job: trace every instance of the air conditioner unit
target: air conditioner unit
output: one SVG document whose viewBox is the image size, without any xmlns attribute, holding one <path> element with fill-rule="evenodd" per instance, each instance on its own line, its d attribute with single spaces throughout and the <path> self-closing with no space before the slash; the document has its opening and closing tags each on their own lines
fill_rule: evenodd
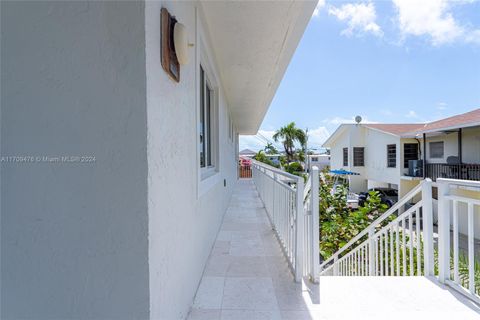
<svg viewBox="0 0 480 320">
<path fill-rule="evenodd" d="M 422 177 L 423 175 L 423 160 L 409 160 L 408 163 L 408 174 L 409 176 L 418 177 Z"/>
</svg>

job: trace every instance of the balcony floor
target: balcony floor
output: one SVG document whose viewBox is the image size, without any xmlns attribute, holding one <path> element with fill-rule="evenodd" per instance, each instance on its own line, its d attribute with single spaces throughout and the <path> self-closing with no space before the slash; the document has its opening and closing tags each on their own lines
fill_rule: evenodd
<svg viewBox="0 0 480 320">
<path fill-rule="evenodd" d="M 192 320 L 205 319 L 243 319 L 247 320 L 264 319 L 395 319 L 416 318 L 435 319 L 480 319 L 480 308 L 461 296 L 424 277 L 322 277 L 320 286 L 313 285 L 306 281 L 302 283 L 295 283 L 272 230 L 261 201 L 251 180 L 240 180 L 237 185 L 207 264 L 188 319 Z"/>
</svg>

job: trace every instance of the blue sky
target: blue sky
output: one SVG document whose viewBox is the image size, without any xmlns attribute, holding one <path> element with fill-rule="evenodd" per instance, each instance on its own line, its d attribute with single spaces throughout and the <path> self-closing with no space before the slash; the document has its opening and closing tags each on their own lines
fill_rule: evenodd
<svg viewBox="0 0 480 320">
<path fill-rule="evenodd" d="M 340 123 L 351 121 L 358 113 L 366 122 L 405 123 L 430 121 L 480 108 L 480 0 L 396 0 L 374 1 L 325 1 L 321 0 L 292 59 L 258 133 L 269 140 L 275 130 L 291 121 L 295 121 L 298 127 L 310 129 L 310 146 L 317 149 Z M 265 138 L 257 136 L 240 136 L 240 149 L 249 148 L 257 150 L 265 146 Z"/>
</svg>

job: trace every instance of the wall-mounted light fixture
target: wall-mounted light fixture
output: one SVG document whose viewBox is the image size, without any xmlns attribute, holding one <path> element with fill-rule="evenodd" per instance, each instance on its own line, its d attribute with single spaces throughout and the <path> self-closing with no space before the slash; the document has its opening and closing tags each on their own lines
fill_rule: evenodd
<svg viewBox="0 0 480 320">
<path fill-rule="evenodd" d="M 179 82 L 180 80 L 180 66 L 175 49 L 174 38 L 174 31 L 175 25 L 177 21 L 174 16 L 173 18 L 166 8 L 161 8 L 161 28 L 160 32 L 161 36 L 161 61 L 162 67 L 166 72 L 174 81 Z"/>
<path fill-rule="evenodd" d="M 174 44 L 176 56 L 180 65 L 185 65 L 189 62 L 188 49 L 188 37 L 186 27 L 181 23 L 177 22 L 174 26 L 174 30 L 173 34 Z"/>
</svg>

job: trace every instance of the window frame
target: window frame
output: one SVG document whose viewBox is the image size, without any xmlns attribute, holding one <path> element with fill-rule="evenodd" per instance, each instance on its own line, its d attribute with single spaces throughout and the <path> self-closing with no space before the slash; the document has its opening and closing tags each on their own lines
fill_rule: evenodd
<svg viewBox="0 0 480 320">
<path fill-rule="evenodd" d="M 342 151 L 343 155 L 343 165 L 344 167 L 348 167 L 348 162 L 349 164 L 348 157 L 348 153 L 349 149 L 348 147 L 344 147 Z"/>
<path fill-rule="evenodd" d="M 403 165 L 404 169 L 407 169 L 408 167 L 408 160 L 418 160 L 419 156 L 419 150 L 418 143 L 404 143 L 403 146 Z M 416 159 L 406 158 L 406 148 L 407 144 L 409 146 L 415 146 L 416 154 Z"/>
<path fill-rule="evenodd" d="M 215 100 L 215 92 L 203 65 L 200 63 L 200 80 L 199 89 L 200 93 L 199 110 L 199 120 L 198 124 L 199 134 L 199 146 L 200 150 L 199 159 L 200 157 L 199 166 L 203 172 L 208 172 L 215 169 L 217 162 L 216 156 L 218 147 L 216 140 L 216 136 L 217 132 L 215 128 L 219 125 L 216 122 L 216 114 L 217 110 Z"/>
<path fill-rule="evenodd" d="M 444 141 L 430 141 L 429 144 L 429 158 L 432 159 L 443 159 L 445 155 L 445 145 Z M 442 151 L 440 156 L 433 156 L 432 149 L 432 145 L 441 145 L 442 149 L 440 150 Z"/>
<path fill-rule="evenodd" d="M 214 65 L 211 60 L 212 56 L 206 44 L 209 43 L 205 40 L 203 32 L 204 29 L 202 23 L 198 21 L 199 30 L 197 31 L 198 41 L 197 52 L 198 58 L 196 66 L 197 73 L 196 82 L 197 93 L 196 114 L 196 126 L 197 130 L 196 139 L 197 148 L 196 165 L 198 169 L 198 179 L 200 183 L 198 192 L 199 196 L 215 184 L 216 179 L 208 179 L 213 176 L 218 176 L 220 169 L 219 152 L 220 154 L 219 139 L 220 126 L 219 115 L 219 99 L 218 95 L 219 89 Z M 206 101 L 207 96 L 203 94 L 208 88 L 210 91 L 210 130 L 202 131 L 201 125 L 202 123 L 202 109 L 206 114 L 206 104 L 204 110 L 202 106 L 202 101 Z M 205 143 L 207 138 L 208 132 L 210 132 L 210 157 L 207 156 L 208 144 L 202 144 L 200 141 L 200 136 L 203 131 L 205 135 Z M 205 145 L 205 165 L 202 167 L 202 158 L 201 153 Z M 202 69 L 204 74 L 204 80 L 202 83 Z"/>
<path fill-rule="evenodd" d="M 387 144 L 386 148 L 387 154 L 387 168 L 396 168 L 397 158 L 397 145 L 395 144 Z M 393 153 L 391 149 L 391 148 L 393 147 Z M 392 157 L 393 155 L 393 159 Z"/>
<path fill-rule="evenodd" d="M 365 165 L 365 147 L 353 147 L 353 166 L 356 167 L 364 167 Z M 361 151 L 361 159 L 358 159 L 357 156 L 357 152 L 358 152 Z M 357 162 L 358 161 L 360 162 Z"/>
</svg>

